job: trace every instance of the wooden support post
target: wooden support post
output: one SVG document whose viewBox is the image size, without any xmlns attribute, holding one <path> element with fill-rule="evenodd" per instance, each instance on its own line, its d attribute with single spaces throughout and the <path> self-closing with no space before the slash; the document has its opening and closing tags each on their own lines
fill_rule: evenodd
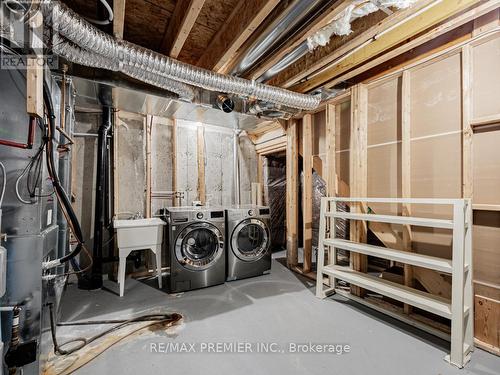
<svg viewBox="0 0 500 375">
<path fill-rule="evenodd" d="M 471 127 L 472 109 L 472 99 L 471 95 L 472 87 L 472 53 L 470 45 L 467 45 L 462 48 L 461 54 L 462 76 L 462 151 L 462 198 L 473 198 L 473 165 L 472 158 L 473 132 Z"/>
<path fill-rule="evenodd" d="M 260 205 L 264 204 L 263 203 L 263 197 L 264 177 L 264 164 L 265 156 L 264 156 L 260 154 L 258 156 L 258 170 L 257 181 L 260 187 L 260 189 L 258 193 L 257 201 L 260 202 Z"/>
<path fill-rule="evenodd" d="M 26 74 L 27 88 L 27 98 L 26 96 L 27 113 L 33 116 L 37 116 L 43 119 L 43 71 L 42 60 L 35 57 L 33 58 L 29 57 L 27 60 L 27 70 Z"/>
<path fill-rule="evenodd" d="M 125 16 L 126 0 L 113 0 L 113 11 L 114 15 L 113 22 L 113 34 L 116 38 L 123 39 L 124 30 Z"/>
<path fill-rule="evenodd" d="M 402 139 L 401 148 L 401 174 L 402 198 L 411 198 L 411 125 L 410 127 L 411 115 L 410 88 L 410 71 L 405 70 L 402 76 L 402 96 L 401 100 L 402 106 L 401 125 L 402 129 L 401 134 Z M 410 225 L 403 225 L 403 246 L 405 251 L 412 251 L 412 231 Z M 414 284 L 413 266 L 406 264 L 404 266 L 404 284 L 412 288 Z M 411 216 L 411 204 L 402 204 L 402 216 Z M 412 312 L 412 308 L 409 304 L 404 304 L 404 312 L 408 314 Z"/>
<path fill-rule="evenodd" d="M 365 85 L 359 84 L 352 88 L 351 105 L 351 125 L 350 148 L 350 193 L 351 197 L 366 197 L 367 193 L 367 93 L 367 89 Z M 367 223 L 363 221 L 351 221 L 350 232 L 351 241 L 365 243 L 367 236 Z M 355 271 L 367 272 L 367 256 L 357 253 L 351 253 L 351 266 Z M 364 211 L 364 205 L 359 203 L 355 203 L 351 205 L 351 212 L 360 212 Z M 351 286 L 351 292 L 357 296 L 363 296 L 364 290 L 357 286 Z"/>
<path fill-rule="evenodd" d="M 202 205 L 205 205 L 206 201 L 205 173 L 205 151 L 204 130 L 204 126 L 200 123 L 197 129 L 197 149 L 198 171 L 198 198 L 201 202 Z"/>
<path fill-rule="evenodd" d="M 251 201 L 252 205 L 262 206 L 263 205 L 262 198 L 262 189 L 261 191 L 262 185 L 259 183 L 252 183 L 251 186 L 252 191 L 251 192 Z"/>
<path fill-rule="evenodd" d="M 286 170 L 286 220 L 287 242 L 287 266 L 290 268 L 297 266 L 298 262 L 298 175 L 298 120 L 289 120 L 287 128 Z"/>
<path fill-rule="evenodd" d="M 336 106 L 328 103 L 325 109 L 326 113 L 326 167 L 323 172 L 323 177 L 326 181 L 326 189 L 328 197 L 335 197 L 337 190 L 336 155 Z M 328 256 L 328 264 L 334 264 L 336 263 L 334 247 L 329 247 L 327 252 Z M 335 233 L 331 231 L 335 231 L 334 220 L 329 218 L 327 225 L 330 231 L 330 235 L 333 239 Z M 334 278 L 330 277 L 329 279 L 330 283 L 330 287 L 334 288 Z M 331 205 L 336 205 L 336 202 L 331 202 Z"/>
<path fill-rule="evenodd" d="M 145 118 L 145 126 L 146 148 L 146 217 L 148 218 L 152 217 L 151 206 L 152 202 L 151 198 L 152 194 L 152 172 L 151 149 L 151 142 L 152 128 L 154 116 L 148 114 Z"/>
<path fill-rule="evenodd" d="M 332 104 L 328 104 L 326 108 L 326 172 L 323 172 L 324 178 L 326 181 L 327 196 L 331 197 L 337 196 L 336 195 L 337 190 L 336 183 L 337 185 L 336 158 L 336 106 Z"/>
<path fill-rule="evenodd" d="M 177 120 L 173 119 L 171 140 L 172 154 L 172 190 L 174 193 L 177 192 L 177 142 L 176 138 L 177 130 L 176 121 Z M 177 199 L 174 197 L 172 202 L 173 206 L 177 206 Z"/>
<path fill-rule="evenodd" d="M 114 192 L 113 197 L 114 215 L 119 209 L 119 192 L 120 188 L 119 183 L 119 174 L 118 165 L 117 161 L 119 156 L 119 131 L 121 120 L 119 116 L 119 112 L 115 110 L 114 114 L 113 145 L 113 178 Z"/>
<path fill-rule="evenodd" d="M 303 130 L 302 134 L 303 146 L 303 171 L 304 175 L 302 201 L 303 203 L 303 246 L 303 273 L 307 273 L 311 271 L 312 265 L 312 198 L 313 193 L 312 178 L 313 162 L 312 151 L 313 145 L 312 122 L 313 122 L 311 114 L 306 114 L 302 120 L 302 126 Z"/>
<path fill-rule="evenodd" d="M 44 61 L 42 56 L 35 55 L 27 58 L 26 85 L 27 83 L 26 107 L 28 115 L 36 116 L 40 118 L 44 117 L 43 85 Z M 41 12 L 37 12 L 29 21 L 29 25 L 32 32 L 32 38 L 31 42 L 36 51 L 41 51 L 43 35 L 40 35 L 43 25 L 43 17 Z"/>
</svg>

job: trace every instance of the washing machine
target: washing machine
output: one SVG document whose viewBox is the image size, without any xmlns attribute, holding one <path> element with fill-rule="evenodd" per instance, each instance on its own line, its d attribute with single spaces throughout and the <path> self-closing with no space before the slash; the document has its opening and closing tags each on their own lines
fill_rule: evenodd
<svg viewBox="0 0 500 375">
<path fill-rule="evenodd" d="M 269 207 L 261 206 L 236 206 L 226 209 L 226 230 L 227 252 L 227 275 L 226 280 L 228 281 L 257 276 L 269 273 L 271 269 L 270 228 L 270 214 Z"/>
<path fill-rule="evenodd" d="M 225 214 L 224 209 L 200 207 L 171 207 L 163 211 L 167 224 L 166 228 L 167 234 L 167 256 L 170 267 L 170 279 L 169 284 L 171 293 L 183 292 L 224 283 L 226 266 L 225 245 L 224 241 L 225 233 Z"/>
</svg>

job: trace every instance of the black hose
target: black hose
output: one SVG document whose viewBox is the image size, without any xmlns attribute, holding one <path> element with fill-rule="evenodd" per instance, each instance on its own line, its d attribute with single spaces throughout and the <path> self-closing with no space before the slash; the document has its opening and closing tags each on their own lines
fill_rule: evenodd
<svg viewBox="0 0 500 375">
<path fill-rule="evenodd" d="M 81 252 L 84 242 L 83 235 L 80 224 L 71 204 L 70 200 L 60 182 L 55 165 L 52 141 L 56 129 L 54 121 L 55 119 L 55 113 L 50 90 L 46 82 L 44 80 L 43 91 L 44 99 L 48 114 L 48 133 L 45 140 L 46 144 L 46 155 L 48 170 L 59 202 L 63 207 L 68 215 L 75 236 L 79 244 L 68 254 L 60 258 L 60 264 L 64 263 L 76 257 Z"/>
<path fill-rule="evenodd" d="M 64 355 L 72 354 L 89 344 L 103 337 L 108 334 L 118 330 L 130 324 L 138 322 L 158 322 L 158 324 L 167 323 L 176 324 L 182 319 L 182 315 L 177 313 L 167 314 L 149 314 L 126 320 L 116 320 L 100 321 L 76 323 L 71 324 L 72 325 L 95 324 L 109 324 L 120 323 L 90 338 L 78 337 L 61 344 L 58 343 L 56 335 L 56 327 L 53 308 L 53 304 L 49 304 L 51 333 L 55 354 Z M 61 347 L 74 343 L 80 343 L 67 350 L 62 349 Z M 70 324 L 58 324 L 61 325 L 70 325 Z"/>
</svg>

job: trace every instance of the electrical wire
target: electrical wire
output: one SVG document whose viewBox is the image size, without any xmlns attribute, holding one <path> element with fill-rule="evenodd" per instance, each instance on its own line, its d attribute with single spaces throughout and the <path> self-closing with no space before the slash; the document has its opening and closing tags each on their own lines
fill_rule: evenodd
<svg viewBox="0 0 500 375">
<path fill-rule="evenodd" d="M 45 143 L 42 143 L 38 150 L 16 180 L 15 189 L 16 195 L 19 201 L 25 204 L 33 204 L 37 202 L 28 201 L 22 198 L 19 190 L 20 180 L 28 173 L 27 182 L 27 189 L 29 193 L 32 198 L 37 196 L 36 191 L 41 181 L 42 174 L 43 152 L 45 147 Z M 36 177 L 34 183 L 33 183 L 31 175 L 35 165 L 35 173 Z M 51 196 L 54 192 L 53 193 L 46 196 Z"/>
<path fill-rule="evenodd" d="M 104 20 L 100 20 L 89 18 L 86 17 L 85 19 L 90 22 L 99 25 L 106 25 L 110 24 L 113 20 L 114 18 L 114 14 L 112 9 L 110 5 L 104 0 L 99 0 L 101 3 L 106 9 L 108 13 L 108 19 Z"/>
<path fill-rule="evenodd" d="M 55 132 L 55 122 L 54 124 L 55 114 L 52 99 L 49 88 L 44 80 L 43 90 L 44 100 L 47 112 L 47 133 L 44 139 L 46 155 L 47 169 L 53 185 L 56 197 L 62 212 L 77 242 L 77 246 L 69 253 L 60 258 L 44 263 L 42 266 L 45 270 L 53 268 L 72 260 L 83 250 L 90 261 L 88 266 L 85 269 L 58 275 L 47 275 L 55 277 L 65 277 L 74 274 L 81 274 L 91 268 L 93 264 L 93 260 L 91 255 L 84 243 L 83 233 L 80 224 L 69 199 L 65 191 L 60 182 L 55 166 L 53 146 L 53 139 Z"/>
<path fill-rule="evenodd" d="M 57 339 L 55 318 L 54 317 L 53 304 L 49 304 L 51 333 L 53 344 L 55 354 L 64 355 L 72 354 L 80 350 L 89 344 L 128 325 L 139 322 L 156 322 L 159 324 L 169 323 L 169 326 L 176 324 L 182 319 L 182 315 L 177 313 L 165 314 L 155 314 L 143 315 L 135 318 L 124 320 L 94 321 L 96 322 L 85 322 L 69 324 L 59 324 L 63 326 L 66 325 L 101 324 L 111 324 L 120 323 L 90 338 L 80 337 L 72 339 L 61 344 L 58 343 Z M 65 346 L 78 343 L 80 343 L 67 350 L 61 348 Z"/>
</svg>

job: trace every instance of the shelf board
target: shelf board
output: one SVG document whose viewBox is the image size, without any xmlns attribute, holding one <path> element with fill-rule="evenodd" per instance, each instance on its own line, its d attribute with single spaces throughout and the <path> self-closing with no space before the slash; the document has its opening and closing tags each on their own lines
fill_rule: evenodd
<svg viewBox="0 0 500 375">
<path fill-rule="evenodd" d="M 383 247 L 359 243 L 341 239 L 325 239 L 323 244 L 330 246 L 366 255 L 374 256 L 394 261 L 434 270 L 450 274 L 452 273 L 452 261 L 447 259 L 430 256 L 409 252 Z"/>
<path fill-rule="evenodd" d="M 420 226 L 449 229 L 453 229 L 453 220 L 434 219 L 405 216 L 383 215 L 369 214 L 355 213 L 343 212 L 337 211 L 339 212 L 328 212 L 324 215 L 331 217 L 342 219 L 362 220 L 367 221 L 372 221 L 396 224 Z"/>
<path fill-rule="evenodd" d="M 427 293 L 379 278 L 355 271 L 349 268 L 332 265 L 328 265 L 323 268 L 323 273 L 361 287 L 405 303 L 422 309 L 446 318 L 451 319 L 451 302 L 444 298 Z"/>
</svg>

